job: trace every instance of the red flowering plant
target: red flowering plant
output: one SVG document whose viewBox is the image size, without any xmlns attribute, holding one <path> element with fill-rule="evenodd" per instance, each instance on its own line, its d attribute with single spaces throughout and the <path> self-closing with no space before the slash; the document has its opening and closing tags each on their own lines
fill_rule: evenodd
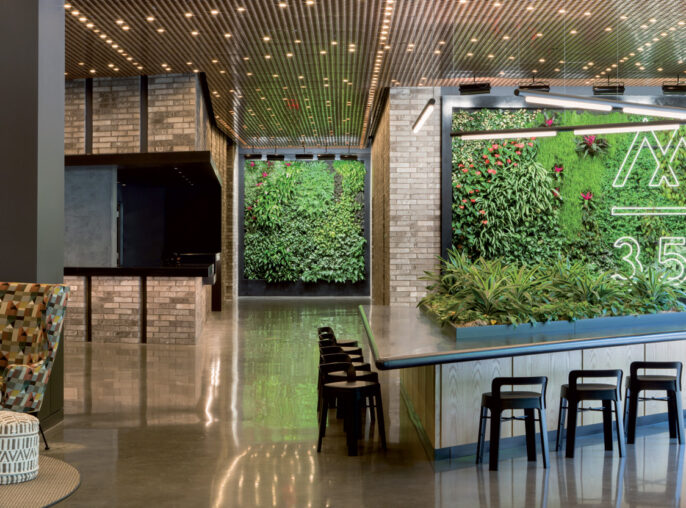
<svg viewBox="0 0 686 508">
<path fill-rule="evenodd" d="M 606 139 L 598 137 L 594 135 L 587 135 L 577 139 L 576 142 L 576 152 L 584 157 L 589 156 L 594 157 L 606 153 L 609 147 L 609 144 Z"/>
<path fill-rule="evenodd" d="M 552 176 L 555 186 L 552 191 L 554 196 L 560 200 L 562 200 L 561 192 L 560 190 L 562 185 L 564 173 L 564 166 L 560 163 L 554 163 L 552 170 Z"/>
<path fill-rule="evenodd" d="M 486 143 L 473 143 L 473 150 L 466 153 L 467 157 L 459 161 L 454 161 L 453 182 L 453 240 L 456 247 L 465 251 L 470 256 L 479 254 L 474 249 L 482 232 L 489 224 L 489 218 L 484 205 L 488 200 L 489 189 L 507 170 L 535 160 L 537 150 L 534 139 L 494 141 Z"/>
<path fill-rule="evenodd" d="M 555 123 L 557 112 L 553 111 L 544 111 L 543 114 L 543 121 L 541 125 L 543 127 L 552 127 Z"/>
</svg>

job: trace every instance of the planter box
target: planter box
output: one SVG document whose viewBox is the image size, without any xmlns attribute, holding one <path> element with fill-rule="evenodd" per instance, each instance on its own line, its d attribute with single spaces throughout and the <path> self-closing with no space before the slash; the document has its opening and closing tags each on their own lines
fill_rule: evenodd
<svg viewBox="0 0 686 508">
<path fill-rule="evenodd" d="M 604 317 L 589 319 L 583 319 L 572 322 L 566 321 L 553 321 L 545 323 L 510 325 L 476 326 L 472 327 L 458 327 L 454 325 L 457 340 L 524 338 L 537 339 L 548 338 L 554 338 L 558 340 L 586 338 L 620 337 L 624 336 L 674 332 L 686 330 L 686 312 L 668 312 L 664 313 L 635 316 Z"/>
</svg>

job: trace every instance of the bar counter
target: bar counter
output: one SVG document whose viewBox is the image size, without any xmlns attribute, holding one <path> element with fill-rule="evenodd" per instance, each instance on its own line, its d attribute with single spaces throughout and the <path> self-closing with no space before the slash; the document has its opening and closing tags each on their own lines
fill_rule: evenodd
<svg viewBox="0 0 686 508">
<path fill-rule="evenodd" d="M 420 310 L 413 307 L 364 305 L 359 310 L 374 361 L 379 370 L 400 369 L 401 394 L 428 453 L 436 459 L 451 458 L 475 454 L 481 393 L 490 391 L 492 378 L 503 376 L 547 376 L 549 380 L 546 405 L 548 428 L 552 432 L 557 428 L 560 388 L 567 381 L 569 372 L 575 369 L 622 369 L 627 376 L 632 361 L 686 361 L 686 316 L 674 314 L 667 317 L 671 322 L 662 333 L 636 333 L 616 331 L 616 336 L 603 335 L 563 340 L 547 337 L 543 334 L 530 338 L 485 338 L 478 340 L 457 340 L 454 329 L 440 326 Z M 667 403 L 643 401 L 639 408 L 639 424 L 666 420 Z M 503 422 L 502 437 L 515 437 L 510 445 L 521 444 L 525 428 L 521 422 Z M 580 433 L 601 431 L 601 415 L 592 413 L 582 413 Z M 684 322 L 680 331 L 674 331 L 683 318 Z M 507 440 L 500 447 L 508 447 Z"/>
<path fill-rule="evenodd" d="M 69 307 L 65 329 L 65 338 L 74 341 L 174 344 L 195 344 L 203 330 L 204 323 L 212 309 L 213 287 L 217 285 L 215 264 L 207 264 L 155 267 L 68 267 L 64 269 L 64 282 L 71 287 Z"/>
</svg>

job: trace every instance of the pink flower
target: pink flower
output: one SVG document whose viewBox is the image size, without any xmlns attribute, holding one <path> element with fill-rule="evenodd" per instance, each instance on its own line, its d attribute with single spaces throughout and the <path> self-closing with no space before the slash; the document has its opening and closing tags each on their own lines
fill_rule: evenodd
<svg viewBox="0 0 686 508">
<path fill-rule="evenodd" d="M 532 142 L 528 142 L 527 145 L 531 147 L 533 146 L 533 143 Z M 532 138 L 530 139 L 534 140 L 537 138 Z"/>
<path fill-rule="evenodd" d="M 464 205 L 460 205 L 459 207 L 460 209 L 464 209 L 465 208 Z"/>
<path fill-rule="evenodd" d="M 464 164 L 460 163 L 459 165 L 458 163 L 458 168 L 463 168 L 464 166 Z"/>
<path fill-rule="evenodd" d="M 482 220 L 482 224 L 484 224 L 484 225 L 488 223 L 488 221 L 486 220 Z"/>
<path fill-rule="evenodd" d="M 499 158 L 501 156 L 499 154 L 495 154 L 494 156 L 495 158 Z"/>
<path fill-rule="evenodd" d="M 468 171 L 468 169 L 466 168 L 464 168 L 462 169 L 463 173 L 467 173 Z"/>
<path fill-rule="evenodd" d="M 479 176 L 481 175 L 481 172 L 480 171 L 476 171 L 476 175 Z"/>
<path fill-rule="evenodd" d="M 554 121 L 552 118 L 545 120 L 545 125 L 549 127 L 550 125 L 551 127 Z"/>
<path fill-rule="evenodd" d="M 248 206 L 247 209 L 248 211 L 252 210 L 253 207 L 252 206 Z"/>
<path fill-rule="evenodd" d="M 456 184 L 456 188 L 461 188 L 461 184 Z"/>
<path fill-rule="evenodd" d="M 474 203 L 476 202 L 476 199 L 470 199 L 471 202 Z"/>
<path fill-rule="evenodd" d="M 486 171 L 490 174 L 495 174 L 496 172 L 497 171 L 493 169 L 489 169 Z"/>
<path fill-rule="evenodd" d="M 508 158 L 506 161 L 507 163 L 511 163 L 511 159 Z"/>
<path fill-rule="evenodd" d="M 287 162 L 285 165 L 287 167 L 291 166 L 291 164 Z"/>
<path fill-rule="evenodd" d="M 497 144 L 493 144 L 492 147 L 494 149 L 498 149 L 499 145 Z"/>
<path fill-rule="evenodd" d="M 473 164 L 469 164 L 469 167 L 472 168 L 475 166 Z"/>
<path fill-rule="evenodd" d="M 513 166 L 517 166 L 518 164 L 517 163 L 513 163 Z"/>
<path fill-rule="evenodd" d="M 504 164 L 500 161 L 498 161 L 497 160 L 496 165 L 501 166 Z"/>
<path fill-rule="evenodd" d="M 589 192 L 586 194 L 585 195 L 582 191 L 581 195 L 584 200 L 587 201 L 591 200 L 593 196 L 591 192 Z"/>
<path fill-rule="evenodd" d="M 269 175 L 265 172 L 263 172 L 262 175 L 263 178 L 267 178 L 268 176 Z"/>
<path fill-rule="evenodd" d="M 253 167 L 255 166 L 255 163 L 254 162 L 250 162 L 250 166 Z"/>
<path fill-rule="evenodd" d="M 521 155 L 521 151 L 517 151 L 515 152 L 517 155 Z"/>
<path fill-rule="evenodd" d="M 554 168 L 553 168 L 556 173 L 559 173 L 563 171 L 563 168 L 564 167 L 555 165 Z"/>
<path fill-rule="evenodd" d="M 262 185 L 264 183 L 262 182 L 257 182 L 257 184 L 256 184 L 258 187 Z"/>
<path fill-rule="evenodd" d="M 593 145 L 596 139 L 596 136 L 594 135 L 590 135 L 588 136 L 584 136 L 584 142 L 589 146 Z"/>
<path fill-rule="evenodd" d="M 469 194 L 473 194 L 474 192 L 474 190 L 469 190 L 468 192 Z"/>
<path fill-rule="evenodd" d="M 484 214 L 487 212 L 484 210 L 480 210 L 479 213 L 483 215 Z"/>
</svg>

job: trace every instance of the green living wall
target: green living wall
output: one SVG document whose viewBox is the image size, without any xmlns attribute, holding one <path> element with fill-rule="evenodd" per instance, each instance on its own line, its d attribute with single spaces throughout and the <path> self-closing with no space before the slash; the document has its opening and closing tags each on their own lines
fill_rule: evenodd
<svg viewBox="0 0 686 508">
<path fill-rule="evenodd" d="M 676 213 L 686 205 L 686 153 L 685 128 L 674 131 L 613 134 L 582 137 L 567 131 L 551 138 L 481 141 L 453 140 L 452 159 L 453 206 L 452 211 L 453 247 L 473 260 L 502 258 L 505 263 L 537 264 L 563 259 L 582 262 L 591 268 L 611 271 L 619 276 L 630 276 L 648 266 L 663 268 L 669 278 L 683 280 L 686 263 L 686 217 L 682 215 L 654 215 L 656 207 Z M 520 109 L 516 110 L 480 109 L 456 111 L 453 117 L 453 131 L 533 127 L 548 125 L 583 125 L 642 121 L 643 117 L 619 113 L 597 114 L 586 112 Z"/>
<path fill-rule="evenodd" d="M 366 242 L 363 229 L 364 205 L 365 165 L 358 161 L 246 161 L 244 171 L 244 278 L 272 282 L 321 282 L 352 283 L 365 280 L 364 252 Z"/>
</svg>

